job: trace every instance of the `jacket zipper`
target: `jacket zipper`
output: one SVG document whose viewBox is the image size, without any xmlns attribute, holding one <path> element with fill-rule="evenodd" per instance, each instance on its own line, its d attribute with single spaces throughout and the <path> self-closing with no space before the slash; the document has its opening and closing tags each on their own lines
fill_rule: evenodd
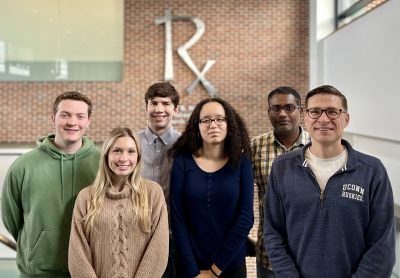
<svg viewBox="0 0 400 278">
<path fill-rule="evenodd" d="M 320 212 L 323 208 L 324 198 L 325 198 L 324 191 L 321 190 L 317 180 L 315 177 L 314 173 L 309 169 L 311 168 L 306 167 L 306 170 L 311 176 L 314 180 L 315 181 L 315 185 L 319 191 L 320 193 L 319 200 L 319 204 Z"/>
<path fill-rule="evenodd" d="M 324 191 L 321 190 L 313 172 L 307 167 L 307 172 L 311 175 L 314 180 L 316 184 L 316 185 L 320 191 L 319 204 L 320 202 L 320 210 L 322 210 L 324 205 L 325 193 L 325 191 L 328 185 L 331 178 L 340 173 L 343 173 L 349 171 L 349 169 L 344 170 L 340 170 L 333 174 L 328 180 Z"/>
<path fill-rule="evenodd" d="M 324 198 L 325 198 L 324 191 L 320 190 L 320 210 L 324 209 L 323 208 Z"/>
</svg>

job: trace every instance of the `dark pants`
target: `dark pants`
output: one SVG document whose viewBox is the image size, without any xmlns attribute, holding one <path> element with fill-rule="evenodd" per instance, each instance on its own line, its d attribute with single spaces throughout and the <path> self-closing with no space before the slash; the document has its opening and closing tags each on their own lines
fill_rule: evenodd
<svg viewBox="0 0 400 278">
<path fill-rule="evenodd" d="M 274 272 L 262 266 L 261 263 L 257 262 L 257 278 L 275 278 Z"/>
<path fill-rule="evenodd" d="M 162 277 L 163 278 L 176 278 L 177 276 L 176 271 L 176 267 L 177 259 L 175 247 L 174 242 L 171 236 L 170 235 L 169 244 L 169 252 L 168 263 L 165 271 Z"/>
</svg>

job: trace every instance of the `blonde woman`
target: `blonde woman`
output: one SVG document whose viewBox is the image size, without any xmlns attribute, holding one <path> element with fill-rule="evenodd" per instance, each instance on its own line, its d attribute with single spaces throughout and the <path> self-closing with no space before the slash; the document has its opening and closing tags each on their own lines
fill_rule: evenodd
<svg viewBox="0 0 400 278">
<path fill-rule="evenodd" d="M 93 185 L 84 189 L 79 193 L 74 207 L 69 248 L 69 269 L 72 277 L 127 277 L 150 278 L 161 277 L 166 267 L 168 258 L 168 237 L 169 239 L 167 209 L 161 187 L 157 183 L 141 178 L 141 155 L 138 138 L 133 131 L 128 128 L 116 128 L 110 134 L 103 144 L 99 170 Z"/>
</svg>

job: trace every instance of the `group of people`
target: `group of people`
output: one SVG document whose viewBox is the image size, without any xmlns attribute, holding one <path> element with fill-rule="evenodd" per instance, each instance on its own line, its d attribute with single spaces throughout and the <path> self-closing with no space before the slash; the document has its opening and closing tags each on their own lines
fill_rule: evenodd
<svg viewBox="0 0 400 278">
<path fill-rule="evenodd" d="M 250 139 L 244 120 L 229 103 L 219 98 L 206 98 L 196 105 L 182 134 L 173 128 L 172 119 L 178 111 L 180 96 L 171 83 L 163 82 L 151 85 L 145 94 L 145 109 L 148 125 L 144 130 L 136 132 L 126 126 L 112 129 L 100 150 L 84 135 L 91 122 L 92 104 L 88 97 L 78 92 L 66 92 L 57 97 L 53 106 L 52 121 L 56 133 L 40 140 L 37 148 L 21 156 L 11 165 L 5 179 L 1 200 L 2 218 L 6 228 L 17 242 L 17 265 L 22 277 L 135 277 L 140 278 L 201 277 L 246 278 L 246 251 L 248 234 L 253 225 L 253 188 L 257 185 L 260 221 L 256 246 L 257 274 L 258 278 L 285 277 L 390 277 L 395 261 L 395 227 L 393 194 L 386 170 L 378 159 L 356 151 L 341 137 L 350 120 L 346 97 L 334 87 L 326 85 L 311 90 L 306 97 L 304 111 L 299 93 L 291 87 L 278 87 L 268 94 L 268 116 L 273 127 L 272 131 Z M 299 126 L 303 115 L 305 128 Z"/>
</svg>

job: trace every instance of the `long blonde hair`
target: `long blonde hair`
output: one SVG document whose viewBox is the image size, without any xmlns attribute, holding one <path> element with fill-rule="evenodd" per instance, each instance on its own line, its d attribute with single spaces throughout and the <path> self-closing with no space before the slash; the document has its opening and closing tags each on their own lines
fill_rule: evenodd
<svg viewBox="0 0 400 278">
<path fill-rule="evenodd" d="M 134 140 L 138 154 L 137 164 L 133 172 L 126 177 L 125 183 L 131 190 L 131 195 L 135 216 L 139 223 L 141 230 L 145 233 L 150 233 L 150 214 L 147 190 L 141 174 L 142 165 L 141 160 L 141 150 L 139 140 L 135 132 L 128 128 L 114 128 L 111 132 L 103 144 L 99 168 L 98 172 L 93 184 L 90 186 L 91 197 L 86 216 L 83 218 L 86 236 L 89 236 L 94 224 L 94 220 L 101 209 L 107 187 L 112 186 L 112 177 L 114 174 L 108 166 L 108 154 L 117 139 L 121 137 L 129 137 Z"/>
</svg>

